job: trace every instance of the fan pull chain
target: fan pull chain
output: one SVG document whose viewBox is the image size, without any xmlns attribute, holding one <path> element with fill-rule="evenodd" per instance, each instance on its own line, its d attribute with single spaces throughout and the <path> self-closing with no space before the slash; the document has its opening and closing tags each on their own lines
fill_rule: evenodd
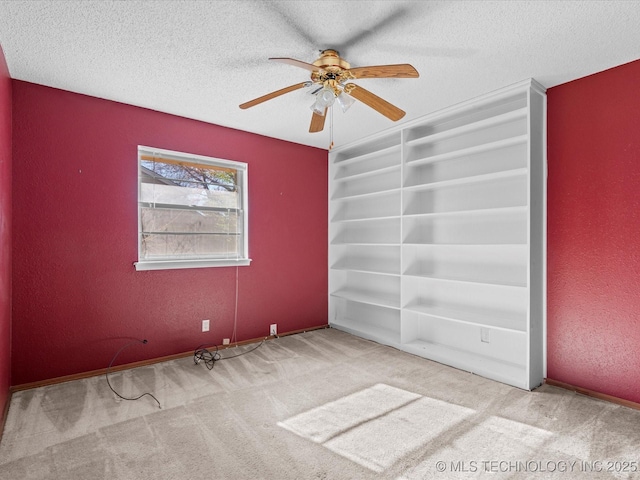
<svg viewBox="0 0 640 480">
<path fill-rule="evenodd" d="M 329 151 L 333 148 L 334 144 L 333 139 L 333 108 L 330 108 L 330 144 L 328 149 Z"/>
</svg>

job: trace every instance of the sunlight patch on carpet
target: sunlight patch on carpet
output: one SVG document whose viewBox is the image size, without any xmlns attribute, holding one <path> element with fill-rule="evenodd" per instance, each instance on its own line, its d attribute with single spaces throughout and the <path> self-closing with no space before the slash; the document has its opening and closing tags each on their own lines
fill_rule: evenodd
<svg viewBox="0 0 640 480">
<path fill-rule="evenodd" d="M 506 479 L 513 478 L 527 468 L 536 469 L 541 461 L 567 460 L 567 456 L 559 459 L 549 455 L 541 458 L 539 453 L 544 445 L 552 441 L 554 434 L 547 430 L 498 416 L 490 416 L 442 447 L 436 454 L 417 465 L 403 475 L 397 480 L 419 480 L 446 475 L 446 478 L 461 479 L 485 478 L 487 475 L 493 478 Z M 442 468 L 437 468 L 438 462 Z"/>
<path fill-rule="evenodd" d="M 427 444 L 468 417 L 474 414 L 474 410 L 434 399 L 383 384 L 379 384 L 295 416 L 277 424 L 300 436 L 321 444 L 330 450 L 376 472 L 384 471 L 410 452 Z"/>
<path fill-rule="evenodd" d="M 311 440 L 317 443 L 323 443 L 347 430 L 387 413 L 421 397 L 417 394 L 383 384 L 378 384 L 371 387 L 331 402 L 278 423 L 278 425 L 300 436 Z"/>
</svg>

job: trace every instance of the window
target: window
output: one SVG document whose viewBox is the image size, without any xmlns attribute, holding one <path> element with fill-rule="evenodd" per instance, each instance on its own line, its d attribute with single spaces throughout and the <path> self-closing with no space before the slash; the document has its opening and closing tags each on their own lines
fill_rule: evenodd
<svg viewBox="0 0 640 480">
<path fill-rule="evenodd" d="M 146 270 L 224 266 L 249 265 L 248 251 L 247 178 L 247 164 L 243 163 L 140 146 L 138 150 L 139 177 L 138 204 L 138 261 L 134 264 L 137 270 Z"/>
</svg>

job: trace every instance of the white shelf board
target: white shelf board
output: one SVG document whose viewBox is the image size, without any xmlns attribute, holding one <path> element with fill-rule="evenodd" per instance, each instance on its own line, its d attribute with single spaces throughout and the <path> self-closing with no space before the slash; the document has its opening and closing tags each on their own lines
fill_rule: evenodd
<svg viewBox="0 0 640 480">
<path fill-rule="evenodd" d="M 526 313 L 508 313 L 500 311 L 491 311 L 487 309 L 482 310 L 477 308 L 471 309 L 437 306 L 424 305 L 412 303 L 403 308 L 406 310 L 425 315 L 459 323 L 463 323 L 480 327 L 489 327 L 511 332 L 526 334 Z"/>
<path fill-rule="evenodd" d="M 351 164 L 360 161 L 369 160 L 369 159 L 394 153 L 395 150 L 397 150 L 399 154 L 401 146 L 399 142 L 395 144 L 375 151 L 349 157 L 342 160 L 335 160 L 334 165 L 338 166 L 342 166 Z"/>
<path fill-rule="evenodd" d="M 521 249 L 525 250 L 528 244 L 524 243 L 490 244 L 427 244 L 423 243 L 403 242 L 403 245 L 408 245 L 425 248 L 426 249 L 444 247 L 453 247 L 463 249 L 471 248 L 474 249 L 478 248 L 493 249 L 503 247 L 508 247 Z"/>
<path fill-rule="evenodd" d="M 502 244 L 498 243 L 444 243 L 422 242 L 403 242 L 402 245 L 421 246 L 429 247 L 434 245 L 435 247 L 442 246 L 467 247 L 469 248 L 484 247 L 509 246 L 526 246 L 525 242 L 521 244 L 509 243 Z"/>
<path fill-rule="evenodd" d="M 399 187 L 393 187 L 387 189 L 364 193 L 357 194 L 347 195 L 336 197 L 335 196 L 330 199 L 333 201 L 337 201 L 337 202 L 348 199 L 360 198 L 373 197 L 400 191 L 402 189 Z"/>
<path fill-rule="evenodd" d="M 487 208 L 475 209 L 455 210 L 451 211 L 435 212 L 408 214 L 406 213 L 402 215 L 403 218 L 408 219 L 424 217 L 460 216 L 469 215 L 486 215 L 506 213 L 521 213 L 526 214 L 528 209 L 527 206 L 509 206 L 505 207 Z"/>
<path fill-rule="evenodd" d="M 403 188 L 405 192 L 430 190 L 475 183 L 488 182 L 495 180 L 503 179 L 527 175 L 527 168 L 517 168 L 503 171 L 457 178 L 453 179 L 421 184 L 407 185 Z"/>
<path fill-rule="evenodd" d="M 371 274 L 399 277 L 401 273 L 397 272 L 384 271 L 377 269 L 369 269 L 354 267 L 344 266 L 340 266 L 339 264 L 331 267 L 332 270 L 345 271 L 357 272 Z"/>
<path fill-rule="evenodd" d="M 400 163 L 396 165 L 388 166 L 380 168 L 354 174 L 335 177 L 334 180 L 337 183 L 354 180 L 354 179 L 365 178 L 368 176 L 370 176 L 378 174 L 391 172 L 395 170 L 399 170 L 401 168 Z"/>
<path fill-rule="evenodd" d="M 506 113 L 490 117 L 477 121 L 432 134 L 407 140 L 405 143 L 412 146 L 432 143 L 456 136 L 476 131 L 480 129 L 526 118 L 528 109 L 524 107 Z"/>
<path fill-rule="evenodd" d="M 526 282 L 517 283 L 513 282 L 507 283 L 495 281 L 483 281 L 452 277 L 445 277 L 433 275 L 414 273 L 409 270 L 402 275 L 408 277 L 425 278 L 427 279 L 446 282 L 457 283 L 468 283 L 501 287 L 512 288 L 527 288 Z"/>
<path fill-rule="evenodd" d="M 415 340 L 402 344 L 402 348 L 408 352 L 472 373 L 524 389 L 529 389 L 527 383 L 526 367 L 480 355 L 463 350 L 421 340 Z"/>
<path fill-rule="evenodd" d="M 392 215 L 390 216 L 382 216 L 362 217 L 342 219 L 337 219 L 335 218 L 330 221 L 333 223 L 342 223 L 359 222 L 374 221 L 378 220 L 399 219 L 401 215 Z"/>
<path fill-rule="evenodd" d="M 400 309 L 400 295 L 383 294 L 377 293 L 377 294 L 359 291 L 351 289 L 340 289 L 330 294 L 330 295 L 348 300 L 371 305 L 395 309 Z"/>
<path fill-rule="evenodd" d="M 495 243 L 491 244 L 487 243 L 438 243 L 412 242 L 406 242 L 406 241 L 401 244 L 406 245 L 421 247 L 436 247 L 445 246 L 450 247 L 469 248 L 474 249 L 486 247 L 493 247 L 506 246 L 515 247 L 513 246 L 521 247 L 525 247 L 528 245 L 525 243 L 509 243 L 501 244 Z"/>
<path fill-rule="evenodd" d="M 329 322 L 331 327 L 374 341 L 381 344 L 392 346 L 398 348 L 400 344 L 400 339 L 399 324 L 398 329 L 384 328 L 374 325 L 362 320 L 342 319 L 338 321 L 334 320 Z"/>
<path fill-rule="evenodd" d="M 474 154 L 492 150 L 493 150 L 528 142 L 528 135 L 525 134 L 505 139 L 486 143 L 453 151 L 412 160 L 407 160 L 407 165 L 420 165 L 442 161 Z"/>
<path fill-rule="evenodd" d="M 335 241 L 335 240 L 330 243 L 330 245 L 339 246 L 348 245 L 359 246 L 357 245 L 364 246 L 398 246 L 401 244 L 397 243 L 383 243 L 369 242 L 365 242 L 361 241 L 357 242 Z"/>
</svg>

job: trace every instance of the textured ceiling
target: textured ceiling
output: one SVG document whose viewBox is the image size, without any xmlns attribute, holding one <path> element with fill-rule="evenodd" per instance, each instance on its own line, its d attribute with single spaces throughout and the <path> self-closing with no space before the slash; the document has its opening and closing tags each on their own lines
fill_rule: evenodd
<svg viewBox="0 0 640 480">
<path fill-rule="evenodd" d="M 533 76 L 546 88 L 640 58 L 640 1 L 307 1 L 0 1 L 0 40 L 13 78 L 122 102 L 327 149 L 330 142 L 330 121 L 322 133 L 308 134 L 313 98 L 309 89 L 299 90 L 243 111 L 237 105 L 266 93 L 309 79 L 307 70 L 267 60 L 271 57 L 289 57 L 312 63 L 321 49 L 336 48 L 352 67 L 410 62 L 420 73 L 420 79 L 363 79 L 356 82 L 408 112 L 403 122 Z M 333 141 L 338 146 L 389 128 L 395 124 L 358 101 L 346 114 L 336 109 L 333 116 Z"/>
</svg>

